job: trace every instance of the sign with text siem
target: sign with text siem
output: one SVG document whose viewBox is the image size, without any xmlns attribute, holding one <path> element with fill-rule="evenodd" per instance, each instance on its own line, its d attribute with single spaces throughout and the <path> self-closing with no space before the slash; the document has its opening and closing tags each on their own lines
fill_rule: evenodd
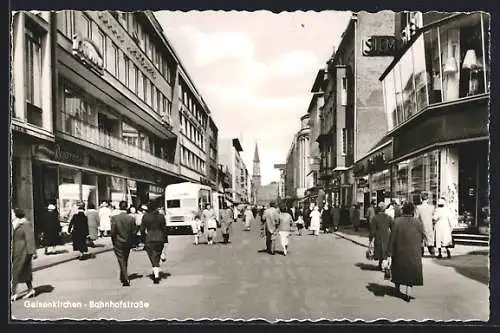
<svg viewBox="0 0 500 333">
<path fill-rule="evenodd" d="M 380 56 L 394 56 L 404 45 L 404 41 L 393 36 L 372 36 L 362 42 L 362 52 L 364 56 L 373 56 L 371 57 Z"/>
</svg>

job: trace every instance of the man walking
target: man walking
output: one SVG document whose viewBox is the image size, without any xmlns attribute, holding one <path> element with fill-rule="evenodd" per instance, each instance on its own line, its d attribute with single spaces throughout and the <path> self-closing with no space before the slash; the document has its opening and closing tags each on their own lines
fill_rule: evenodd
<svg viewBox="0 0 500 333">
<path fill-rule="evenodd" d="M 425 192 L 421 194 L 422 204 L 417 207 L 417 216 L 421 221 L 423 223 L 425 235 L 426 235 L 426 239 L 422 245 L 422 257 L 424 253 L 424 248 L 427 247 L 429 252 L 433 257 L 435 253 L 434 248 L 435 237 L 434 236 L 434 226 L 432 217 L 436 207 L 429 203 L 429 193 Z"/>
<path fill-rule="evenodd" d="M 114 252 L 117 258 L 120 269 L 120 280 L 123 286 L 130 286 L 130 282 L 128 278 L 127 265 L 128 267 L 128 259 L 131 248 L 135 247 L 136 235 L 136 222 L 134 218 L 127 213 L 127 202 L 122 200 L 119 204 L 119 213 L 111 217 L 111 236 Z"/>
<path fill-rule="evenodd" d="M 275 207 L 275 203 L 271 202 L 269 205 L 270 207 L 265 210 L 263 214 L 262 221 L 263 219 L 263 225 L 262 225 L 266 240 L 266 251 L 270 254 L 274 255 L 274 242 L 275 238 L 276 226 L 278 223 L 279 217 L 278 212 Z"/>
</svg>

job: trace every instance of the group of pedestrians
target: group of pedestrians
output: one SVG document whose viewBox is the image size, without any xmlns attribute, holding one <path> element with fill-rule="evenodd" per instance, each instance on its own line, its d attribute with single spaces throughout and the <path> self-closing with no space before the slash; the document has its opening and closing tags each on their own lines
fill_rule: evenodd
<svg viewBox="0 0 500 333">
<path fill-rule="evenodd" d="M 391 210 L 382 201 L 376 206 L 374 214 L 369 213 L 370 221 L 369 248 L 373 249 L 373 259 L 378 261 L 378 268 L 386 271 L 386 275 L 395 285 L 402 298 L 409 302 L 412 297 L 411 292 L 413 286 L 423 286 L 422 259 L 424 252 L 424 246 L 428 247 L 433 256 L 435 247 L 439 252 L 438 258 L 442 258 L 441 249 L 445 248 L 449 259 L 451 255 L 449 248 L 452 244 L 451 231 L 453 227 L 453 216 L 443 197 L 439 199 L 437 209 L 430 202 L 428 193 L 421 194 L 422 204 L 415 208 L 413 204 L 408 202 L 404 203 L 400 211 L 396 207 L 393 217 Z"/>
<path fill-rule="evenodd" d="M 208 202 L 203 210 L 194 213 L 194 218 L 191 226 L 194 236 L 194 244 L 198 245 L 201 237 L 205 235 L 208 245 L 214 245 L 217 233 L 217 229 L 219 228 L 221 232 L 224 244 L 228 244 L 230 241 L 230 237 L 233 221 L 234 223 L 234 212 L 230 209 L 230 204 L 226 204 L 220 211 L 218 217 L 216 212 Z"/>
<path fill-rule="evenodd" d="M 266 252 L 274 256 L 278 239 L 279 243 L 283 251 L 283 255 L 287 256 L 288 250 L 290 229 L 293 222 L 293 219 L 291 215 L 288 211 L 285 204 L 283 202 L 277 209 L 275 203 L 271 202 L 268 207 L 263 213 L 261 221 L 261 234 L 266 240 Z"/>
</svg>

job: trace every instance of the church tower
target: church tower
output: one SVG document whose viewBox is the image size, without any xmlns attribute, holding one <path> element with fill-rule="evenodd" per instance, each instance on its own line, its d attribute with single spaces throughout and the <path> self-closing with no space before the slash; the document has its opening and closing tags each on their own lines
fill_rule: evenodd
<svg viewBox="0 0 500 333">
<path fill-rule="evenodd" d="M 252 189 L 254 200 L 257 200 L 257 196 L 258 190 L 262 184 L 261 185 L 260 172 L 260 167 L 259 150 L 257 147 L 257 143 L 255 143 L 255 151 L 253 157 L 252 181 L 252 185 L 253 189 Z"/>
</svg>

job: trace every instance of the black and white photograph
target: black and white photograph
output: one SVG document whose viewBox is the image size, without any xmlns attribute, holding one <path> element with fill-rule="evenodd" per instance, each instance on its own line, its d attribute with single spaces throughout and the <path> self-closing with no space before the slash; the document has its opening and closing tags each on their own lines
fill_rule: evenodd
<svg viewBox="0 0 500 333">
<path fill-rule="evenodd" d="M 195 321 L 215 320 L 285 322 L 406 320 L 425 321 L 488 321 L 490 317 L 490 67 L 490 14 L 486 11 L 456 12 L 403 10 L 355 11 L 340 10 L 302 11 L 141 10 L 137 11 L 79 9 L 11 11 L 10 21 L 10 229 L 10 321 L 100 320 Z"/>
</svg>

